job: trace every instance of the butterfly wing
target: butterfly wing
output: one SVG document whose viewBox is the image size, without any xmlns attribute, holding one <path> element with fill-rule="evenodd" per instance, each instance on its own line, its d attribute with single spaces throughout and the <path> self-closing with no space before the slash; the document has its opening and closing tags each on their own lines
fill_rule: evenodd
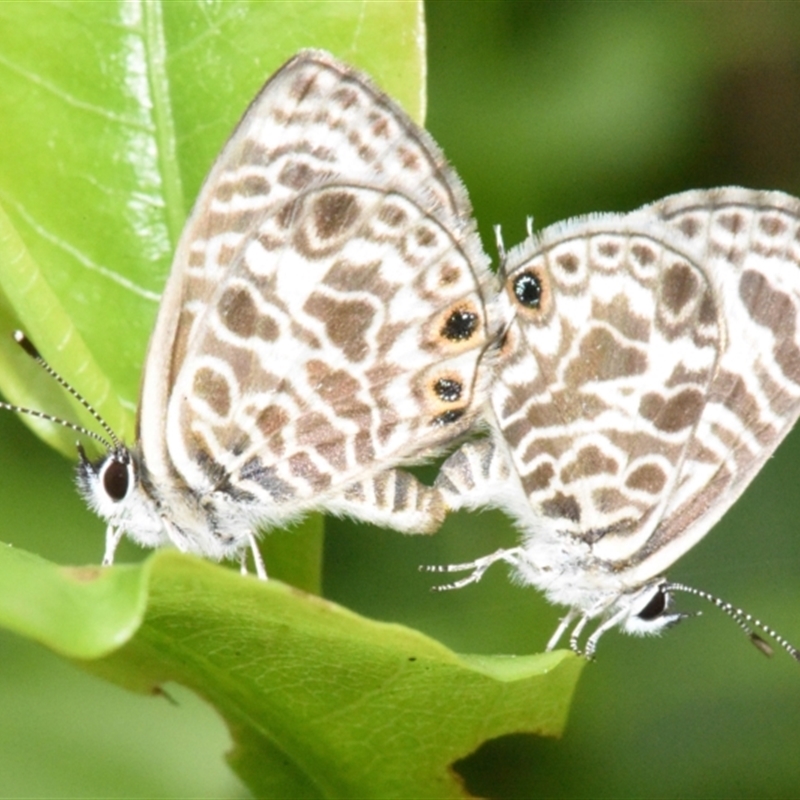
<svg viewBox="0 0 800 800">
<path fill-rule="evenodd" d="M 188 491 L 202 504 L 210 491 L 272 507 L 306 503 L 368 473 L 423 456 L 462 431 L 476 413 L 481 379 L 476 366 L 491 333 L 485 301 L 491 277 L 474 228 L 465 191 L 433 141 L 362 75 L 322 53 L 308 51 L 292 59 L 267 83 L 242 120 L 212 169 L 181 239 L 150 347 L 140 406 L 139 428 L 142 451 L 154 484 L 176 488 L 173 505 Z"/>
<path fill-rule="evenodd" d="M 619 569 L 634 563 L 647 548 L 678 485 L 718 362 L 723 334 L 711 282 L 702 267 L 680 247 L 676 236 L 664 227 L 617 215 L 573 221 L 547 230 L 508 254 L 506 294 L 516 318 L 490 398 L 499 429 L 529 505 L 522 521 L 527 532 L 542 539 L 578 543 L 578 549 Z"/>
<path fill-rule="evenodd" d="M 738 498 L 797 420 L 800 406 L 800 201 L 780 192 L 760 192 L 739 188 L 724 188 L 705 191 L 691 191 L 672 196 L 633 213 L 665 221 L 681 238 L 681 246 L 692 249 L 712 282 L 721 314 L 726 322 L 719 359 L 680 478 L 663 513 L 663 521 L 648 543 L 652 556 L 642 569 L 651 574 L 659 573 L 701 539 Z"/>
<path fill-rule="evenodd" d="M 210 492 L 223 476 L 268 502 L 307 501 L 346 485 L 364 475 L 430 451 L 464 430 L 475 412 L 478 357 L 486 340 L 485 315 L 472 266 L 446 229 L 403 195 L 364 187 L 334 184 L 307 191 L 265 219 L 206 307 L 179 374 L 167 412 L 167 435 L 171 455 L 189 484 Z"/>
</svg>

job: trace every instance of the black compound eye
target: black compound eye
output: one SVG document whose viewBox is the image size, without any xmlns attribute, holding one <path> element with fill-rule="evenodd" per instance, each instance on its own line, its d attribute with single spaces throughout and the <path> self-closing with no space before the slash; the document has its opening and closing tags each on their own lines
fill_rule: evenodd
<svg viewBox="0 0 800 800">
<path fill-rule="evenodd" d="M 543 293 L 543 288 L 541 278 L 533 272 L 525 272 L 517 277 L 514 281 L 513 286 L 514 295 L 523 306 L 533 309 L 539 309 L 541 305 Z"/>
<path fill-rule="evenodd" d="M 667 605 L 667 594 L 660 588 L 653 597 L 642 610 L 636 616 L 645 621 L 653 620 L 659 617 L 666 611 Z"/>
<path fill-rule="evenodd" d="M 108 497 L 117 502 L 125 498 L 128 492 L 129 486 L 129 474 L 127 465 L 115 460 L 111 460 L 104 471 L 102 477 L 103 487 Z"/>
</svg>

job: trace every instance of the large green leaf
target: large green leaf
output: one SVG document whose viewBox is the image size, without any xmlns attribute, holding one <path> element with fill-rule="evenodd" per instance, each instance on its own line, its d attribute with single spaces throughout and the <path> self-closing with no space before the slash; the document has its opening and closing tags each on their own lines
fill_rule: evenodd
<svg viewBox="0 0 800 800">
<path fill-rule="evenodd" d="M 265 583 L 169 550 L 156 553 L 140 566 L 97 568 L 64 568 L 6 546 L 0 549 L 0 623 L 78 661 L 85 668 L 138 692 L 160 692 L 164 683 L 173 680 L 191 688 L 211 702 L 227 722 L 235 744 L 229 762 L 258 797 L 375 797 L 454 798 L 467 796 L 452 768 L 453 762 L 474 752 L 485 740 L 520 732 L 555 735 L 562 731 L 571 694 L 583 662 L 567 652 L 525 657 L 460 657 L 433 640 L 402 626 L 370 621 L 336 605 L 274 581 Z"/>
</svg>

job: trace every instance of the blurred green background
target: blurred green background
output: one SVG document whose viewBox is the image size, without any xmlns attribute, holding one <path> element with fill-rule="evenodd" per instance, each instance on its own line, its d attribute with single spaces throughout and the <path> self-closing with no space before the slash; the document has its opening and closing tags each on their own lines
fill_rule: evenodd
<svg viewBox="0 0 800 800">
<path fill-rule="evenodd" d="M 537 228 L 579 213 L 630 209 L 675 191 L 730 183 L 800 193 L 800 3 L 695 3 L 607 2 L 603 3 L 433 2 L 427 5 L 429 56 L 429 128 L 468 186 L 488 252 L 493 253 L 492 225 L 501 223 L 509 247 L 523 238 L 525 217 L 533 214 Z M 492 744 L 460 767 L 475 794 L 494 797 L 800 797 L 800 666 L 780 651 L 770 662 L 751 647 L 728 618 L 689 598 L 680 598 L 682 608 L 703 608 L 703 617 L 686 622 L 660 639 L 639 641 L 610 632 L 582 679 L 565 736 L 560 742 L 517 737 Z M 0 728 L 0 796 L 245 796 L 220 759 L 227 735 L 210 710 L 176 688 L 176 704 L 134 696 L 84 675 L 33 645 L 3 633 L 0 637 L 2 717 Z M 415 571 L 418 564 L 466 560 L 514 541 L 513 533 L 500 514 L 456 515 L 435 538 L 420 540 L 332 520 L 326 545 L 325 595 L 371 617 L 409 624 L 464 652 L 529 653 L 542 649 L 559 616 L 533 591 L 511 586 L 499 565 L 478 585 L 447 595 L 428 592 L 432 577 Z M 794 431 L 723 522 L 670 572 L 670 577 L 716 593 L 769 622 L 797 644 L 800 634 L 800 431 Z M 3 510 L 0 538 L 63 563 L 98 562 L 102 550 L 102 524 L 89 514 L 71 487 L 72 465 L 46 449 L 12 415 L 0 415 L 0 506 Z M 14 465 L 23 460 L 35 468 L 21 480 L 16 480 Z M 139 552 L 125 543 L 118 559 L 137 559 Z M 41 518 L 54 520 L 50 530 L 41 531 Z"/>
</svg>

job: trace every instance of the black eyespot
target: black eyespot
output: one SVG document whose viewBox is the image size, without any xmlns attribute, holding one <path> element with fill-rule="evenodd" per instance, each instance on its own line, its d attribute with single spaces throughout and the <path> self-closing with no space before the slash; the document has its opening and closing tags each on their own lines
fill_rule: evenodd
<svg viewBox="0 0 800 800">
<path fill-rule="evenodd" d="M 127 495 L 129 487 L 129 475 L 127 465 L 115 459 L 109 462 L 103 473 L 102 479 L 104 489 L 109 498 L 117 502 L 121 501 Z"/>
<path fill-rule="evenodd" d="M 460 399 L 462 392 L 462 384 L 456 380 L 445 378 L 440 378 L 434 385 L 434 390 L 439 398 L 445 402 L 455 402 Z"/>
<path fill-rule="evenodd" d="M 636 615 L 641 619 L 645 621 L 651 621 L 661 616 L 666 611 L 667 605 L 667 595 L 663 590 L 659 589 L 658 591 L 642 610 Z"/>
<path fill-rule="evenodd" d="M 464 413 L 464 409 L 457 409 L 444 412 L 433 419 L 433 425 L 444 425 L 451 424 L 461 418 Z"/>
<path fill-rule="evenodd" d="M 535 309 L 540 308 L 542 299 L 543 291 L 542 282 L 539 276 L 532 272 L 525 272 L 517 277 L 514 281 L 513 287 L 515 296 L 520 303 L 528 308 Z"/>
<path fill-rule="evenodd" d="M 477 328 L 478 320 L 477 314 L 463 309 L 459 309 L 454 311 L 449 315 L 440 332 L 443 337 L 453 341 L 461 341 L 469 339 L 473 334 Z"/>
</svg>

